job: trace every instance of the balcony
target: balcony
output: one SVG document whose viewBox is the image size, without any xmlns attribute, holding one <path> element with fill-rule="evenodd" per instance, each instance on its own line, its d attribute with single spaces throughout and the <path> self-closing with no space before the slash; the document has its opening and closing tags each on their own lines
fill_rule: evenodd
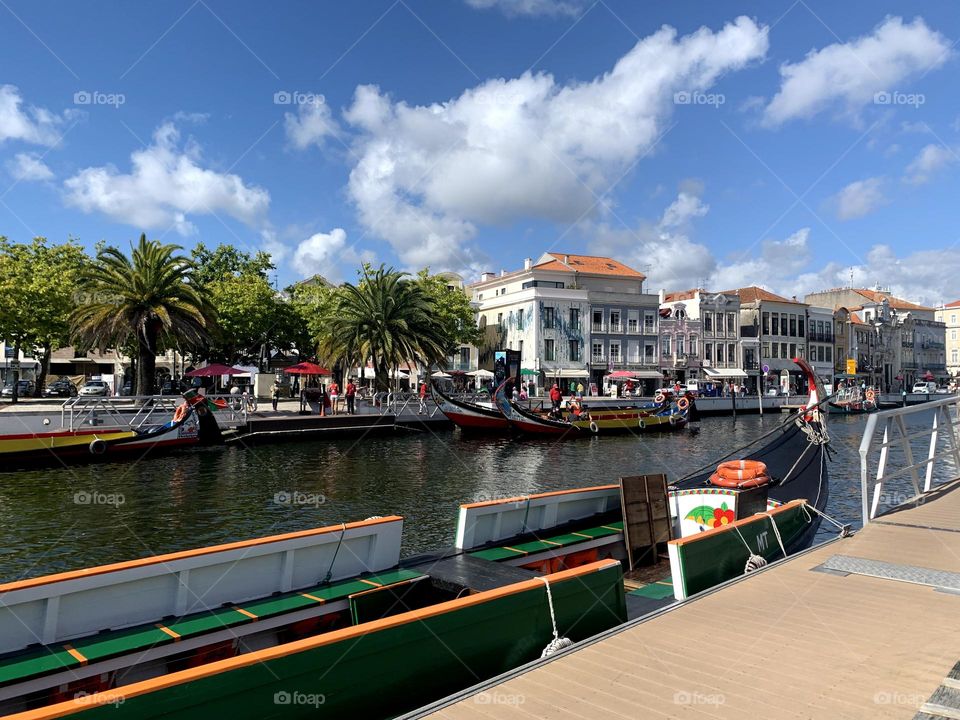
<svg viewBox="0 0 960 720">
<path fill-rule="evenodd" d="M 606 332 L 604 323 L 600 323 L 594 322 L 591 327 L 593 333 L 602 333 Z"/>
<path fill-rule="evenodd" d="M 591 356 L 591 363 L 595 365 L 598 364 L 606 364 L 606 357 L 603 355 L 599 355 L 595 354 Z"/>
<path fill-rule="evenodd" d="M 622 333 L 624 330 L 623 325 L 619 323 L 614 324 L 612 323 L 609 328 L 609 333 Z"/>
</svg>

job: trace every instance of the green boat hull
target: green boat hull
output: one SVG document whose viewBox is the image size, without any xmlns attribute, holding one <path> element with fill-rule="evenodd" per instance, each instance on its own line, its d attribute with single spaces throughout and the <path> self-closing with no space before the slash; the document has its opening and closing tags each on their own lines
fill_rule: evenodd
<svg viewBox="0 0 960 720">
<path fill-rule="evenodd" d="M 384 718 L 403 713 L 538 658 L 554 636 L 544 583 L 536 580 L 521 583 L 522 589 L 508 592 L 492 591 L 370 623 L 370 629 L 359 626 L 331 633 L 330 642 L 316 643 L 325 636 L 291 643 L 286 654 L 276 658 L 276 648 L 117 689 L 109 694 L 88 696 L 69 713 L 82 712 L 84 718 L 195 718 L 228 717 L 234 719 L 347 717 Z M 627 620 L 621 565 L 604 561 L 588 572 L 569 571 L 550 585 L 560 635 L 578 642 Z M 65 704 L 47 710 L 63 709 Z"/>
</svg>

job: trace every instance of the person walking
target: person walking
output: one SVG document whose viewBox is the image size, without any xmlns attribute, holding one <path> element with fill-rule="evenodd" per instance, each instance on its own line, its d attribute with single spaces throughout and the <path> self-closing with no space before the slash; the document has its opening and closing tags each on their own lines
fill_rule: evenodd
<svg viewBox="0 0 960 720">
<path fill-rule="evenodd" d="M 355 408 L 356 386 L 354 383 L 352 378 L 350 378 L 345 388 L 346 406 L 347 414 L 351 415 L 355 414 Z"/>
<path fill-rule="evenodd" d="M 558 383 L 554 383 L 550 391 L 549 396 L 551 401 L 552 407 L 554 411 L 559 412 L 560 406 L 562 399 L 562 394 L 557 384 Z"/>
<path fill-rule="evenodd" d="M 278 402 L 280 394 L 281 386 L 279 379 L 276 379 L 271 387 L 271 392 L 272 408 L 275 413 L 278 408 Z"/>
<path fill-rule="evenodd" d="M 576 395 L 578 400 L 582 400 L 584 389 L 582 382 L 578 382 L 576 389 Z"/>
<path fill-rule="evenodd" d="M 425 380 L 421 380 L 419 388 L 419 403 L 418 414 L 424 414 L 426 411 L 426 407 L 427 385 Z"/>
<path fill-rule="evenodd" d="M 339 395 L 339 386 L 334 379 L 329 385 L 329 390 L 331 406 L 331 415 L 338 415 L 338 410 L 337 406 Z"/>
</svg>

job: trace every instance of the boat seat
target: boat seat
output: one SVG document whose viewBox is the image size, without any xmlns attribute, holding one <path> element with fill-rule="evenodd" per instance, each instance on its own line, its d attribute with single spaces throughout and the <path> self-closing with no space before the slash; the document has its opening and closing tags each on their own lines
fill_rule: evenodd
<svg viewBox="0 0 960 720">
<path fill-rule="evenodd" d="M 547 538 L 497 547 L 488 548 L 470 553 L 471 557 L 495 562 L 515 558 L 581 543 L 590 540 L 619 534 L 623 532 L 623 521 L 617 521 L 599 527 L 583 529 Z"/>
<path fill-rule="evenodd" d="M 104 632 L 75 640 L 68 644 L 52 645 L 0 659 L 0 686 L 28 680 L 32 678 L 82 666 L 86 664 L 171 643 L 179 639 L 197 636 L 314 606 L 345 599 L 358 593 L 420 579 L 427 576 L 422 573 L 402 568 L 350 579 L 328 583 L 282 595 L 272 596 L 210 611 L 191 614 L 175 620 Z"/>
</svg>

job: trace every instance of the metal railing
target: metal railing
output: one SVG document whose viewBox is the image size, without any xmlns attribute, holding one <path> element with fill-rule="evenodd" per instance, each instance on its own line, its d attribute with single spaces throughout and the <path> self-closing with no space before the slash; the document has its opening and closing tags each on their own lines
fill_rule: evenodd
<svg viewBox="0 0 960 720">
<path fill-rule="evenodd" d="M 113 397 L 89 396 L 80 396 L 67 399 L 61 404 L 61 427 L 73 431 L 84 425 L 103 425 L 108 418 L 114 425 L 136 428 L 159 422 L 167 422 L 172 416 L 177 406 L 184 400 L 179 396 L 117 396 Z"/>
<path fill-rule="evenodd" d="M 869 415 L 859 450 L 860 459 L 863 525 L 876 517 L 881 505 L 898 504 L 910 499 L 884 491 L 884 484 L 896 479 L 908 477 L 915 497 L 930 491 L 933 485 L 935 467 L 939 461 L 952 460 L 953 468 L 948 480 L 955 479 L 960 473 L 960 397 L 952 396 L 918 405 L 883 411 Z M 924 413 L 932 414 L 930 426 L 908 428 L 906 419 Z M 903 464 L 893 469 L 891 459 L 892 452 L 902 453 Z M 916 453 L 923 453 L 922 442 L 928 438 L 926 457 L 919 461 L 915 461 Z M 875 443 L 876 433 L 881 426 L 883 430 L 881 443 Z M 872 451 L 880 451 L 873 471 L 872 466 Z M 890 503 L 891 495 L 900 502 Z M 921 442 L 921 447 L 915 447 L 914 440 Z M 920 473 L 921 469 L 923 473 L 922 488 Z"/>
<path fill-rule="evenodd" d="M 441 412 L 439 407 L 428 394 L 421 402 L 418 392 L 390 392 L 388 393 L 380 393 L 374 398 L 374 402 L 379 399 L 379 414 L 390 414 L 399 416 L 406 412 L 410 414 L 425 414 L 431 418 Z"/>
</svg>

